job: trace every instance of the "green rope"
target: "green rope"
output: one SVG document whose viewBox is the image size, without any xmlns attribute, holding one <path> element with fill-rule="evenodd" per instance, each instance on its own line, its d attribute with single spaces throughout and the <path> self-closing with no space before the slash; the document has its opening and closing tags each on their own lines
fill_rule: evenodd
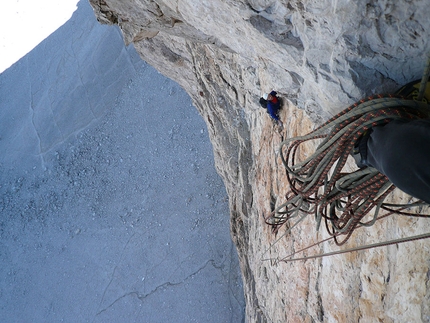
<svg viewBox="0 0 430 323">
<path fill-rule="evenodd" d="M 383 242 L 376 243 L 347 249 L 336 251 L 305 257 L 286 259 L 290 256 L 288 256 L 276 261 L 288 262 L 320 258 L 328 256 L 337 255 L 352 252 L 381 247 L 401 243 L 413 241 L 430 238 L 430 233 L 424 233 L 426 234 L 417 235 L 410 237 L 395 239 Z M 298 251 L 291 256 L 297 253 L 309 248 L 309 247 Z M 323 241 L 324 242 L 333 238 L 331 237 Z M 271 259 L 274 260 L 276 259 Z"/>
<path fill-rule="evenodd" d="M 426 88 L 430 73 L 430 53 L 429 53 L 426 66 L 425 68 L 425 72 L 423 74 L 420 85 L 419 94 L 417 98 L 418 101 L 422 101 L 423 100 L 426 89 Z"/>
<path fill-rule="evenodd" d="M 354 145 L 361 136 L 372 127 L 400 119 L 413 119 L 428 118 L 430 109 L 426 102 L 414 100 L 396 95 L 379 95 L 358 102 L 347 108 L 307 135 L 287 139 L 282 142 L 279 150 L 282 163 L 286 170 L 291 192 L 287 194 L 287 201 L 280 205 L 265 219 L 275 233 L 284 224 L 297 216 L 302 212 L 315 215 L 318 230 L 323 219 L 328 231 L 338 245 L 345 243 L 358 226 L 370 226 L 375 223 L 381 210 L 387 210 L 393 213 L 397 212 L 389 208 L 394 206 L 383 203 L 385 199 L 395 188 L 384 175 L 379 173 L 376 169 L 369 167 L 347 174 L 341 173 L 349 155 L 353 153 Z M 302 144 L 312 140 L 321 140 L 315 152 L 303 161 L 296 160 L 297 151 Z M 422 79 L 419 98 L 423 98 L 430 71 L 430 56 Z M 367 221 L 361 220 L 374 208 L 373 216 Z"/>
</svg>

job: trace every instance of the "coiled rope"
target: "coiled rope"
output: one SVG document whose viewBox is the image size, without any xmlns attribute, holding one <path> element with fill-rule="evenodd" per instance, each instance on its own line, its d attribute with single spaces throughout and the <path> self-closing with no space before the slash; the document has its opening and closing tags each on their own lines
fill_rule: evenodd
<svg viewBox="0 0 430 323">
<path fill-rule="evenodd" d="M 280 157 L 285 168 L 290 189 L 286 196 L 286 202 L 279 206 L 265 219 L 266 223 L 272 226 L 272 231 L 277 232 L 281 226 L 288 222 L 296 221 L 290 227 L 289 231 L 303 220 L 306 215 L 314 214 L 318 230 L 323 219 L 328 232 L 337 245 L 343 245 L 349 239 L 356 228 L 374 225 L 376 220 L 394 213 L 412 216 L 428 216 L 402 211 L 412 206 L 420 206 L 424 203 L 401 205 L 383 203 L 385 199 L 395 188 L 387 177 L 374 168 L 368 167 L 347 174 L 343 170 L 349 155 L 352 155 L 356 142 L 372 127 L 385 124 L 398 119 L 417 119 L 430 118 L 430 107 L 427 103 L 422 101 L 430 71 L 430 56 L 421 83 L 418 99 L 414 100 L 410 97 L 403 97 L 399 94 L 391 95 L 377 95 L 357 102 L 341 112 L 307 135 L 291 138 L 283 141 L 280 146 Z M 304 143 L 313 140 L 322 140 L 314 153 L 303 161 L 297 160 L 300 147 Z M 382 216 L 378 216 L 381 209 L 389 212 Z M 373 216 L 365 217 L 374 209 Z"/>
</svg>

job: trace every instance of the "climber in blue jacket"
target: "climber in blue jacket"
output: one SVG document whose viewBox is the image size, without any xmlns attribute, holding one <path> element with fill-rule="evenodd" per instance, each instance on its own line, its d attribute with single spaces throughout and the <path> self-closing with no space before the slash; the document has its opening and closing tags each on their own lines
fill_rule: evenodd
<svg viewBox="0 0 430 323">
<path fill-rule="evenodd" d="M 281 129 L 283 128 L 283 124 L 278 115 L 280 108 L 280 100 L 277 96 L 277 92 L 276 91 L 272 91 L 269 93 L 264 93 L 262 97 L 263 97 L 263 99 L 267 101 L 267 111 L 273 120 L 275 120 Z"/>
</svg>

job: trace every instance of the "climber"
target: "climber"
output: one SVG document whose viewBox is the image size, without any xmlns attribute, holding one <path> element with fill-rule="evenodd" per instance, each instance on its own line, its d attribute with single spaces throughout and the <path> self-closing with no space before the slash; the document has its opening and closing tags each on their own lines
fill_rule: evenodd
<svg viewBox="0 0 430 323">
<path fill-rule="evenodd" d="M 377 169 L 378 171 L 387 176 L 392 183 L 405 192 L 430 204 L 430 152 L 428 148 L 430 147 L 430 119 L 407 120 L 402 119 L 392 121 L 388 124 L 371 128 L 365 136 L 357 144 L 360 157 L 356 165 L 362 167 L 369 166 Z"/>
<path fill-rule="evenodd" d="M 277 93 L 276 91 L 272 91 L 269 93 L 264 93 L 261 99 L 260 100 L 260 104 L 263 106 L 262 102 L 266 101 L 267 105 L 267 111 L 273 120 L 277 123 L 281 130 L 283 129 L 283 124 L 278 115 L 280 108 L 280 98 L 277 97 Z"/>
<path fill-rule="evenodd" d="M 375 168 L 381 173 L 388 177 L 393 184 L 405 192 L 430 204 L 430 153 L 428 148 L 430 145 L 430 117 L 427 111 L 427 113 L 420 118 L 408 119 L 403 118 L 391 121 L 387 124 L 380 125 L 372 127 L 363 134 L 355 144 L 352 155 L 354 158 L 358 167 L 363 168 L 367 166 Z M 418 91 L 420 84 L 418 79 L 406 85 L 397 91 L 398 94 L 411 99 L 417 99 Z M 429 103 L 430 95 L 430 86 L 425 86 L 422 90 L 422 100 Z"/>
</svg>

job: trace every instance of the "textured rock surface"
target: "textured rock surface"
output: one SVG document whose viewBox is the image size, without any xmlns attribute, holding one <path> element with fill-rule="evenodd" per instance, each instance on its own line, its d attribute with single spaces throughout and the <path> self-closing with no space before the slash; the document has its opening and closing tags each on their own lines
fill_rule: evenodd
<svg viewBox="0 0 430 323">
<path fill-rule="evenodd" d="M 400 1 L 372 0 L 355 2 L 343 0 L 326 1 L 226 0 L 203 1 L 199 0 L 90 0 L 100 22 L 119 24 L 127 43 L 132 42 L 143 59 L 177 82 L 187 91 L 206 122 L 214 149 L 216 165 L 224 180 L 230 200 L 232 234 L 239 251 L 247 303 L 247 318 L 249 322 L 430 322 L 429 258 L 430 242 L 422 241 L 318 260 L 273 266 L 267 258 L 282 256 L 325 236 L 324 231 L 315 236 L 315 225 L 310 220 L 269 249 L 275 238 L 263 223 L 262 215 L 270 210 L 270 202 L 281 203 L 286 190 L 284 172 L 279 166 L 276 150 L 281 138 L 272 128 L 271 121 L 257 103 L 262 91 L 276 89 L 286 100 L 282 114 L 286 124 L 286 136 L 300 135 L 353 102 L 369 94 L 394 90 L 400 85 L 421 77 L 429 45 L 430 21 L 426 12 L 428 1 Z M 355 235 L 348 247 L 429 231 L 428 221 L 393 217 Z M 328 245 L 309 253 L 336 249 Z M 406 196 L 398 192 L 395 199 L 407 200 Z"/>
</svg>

